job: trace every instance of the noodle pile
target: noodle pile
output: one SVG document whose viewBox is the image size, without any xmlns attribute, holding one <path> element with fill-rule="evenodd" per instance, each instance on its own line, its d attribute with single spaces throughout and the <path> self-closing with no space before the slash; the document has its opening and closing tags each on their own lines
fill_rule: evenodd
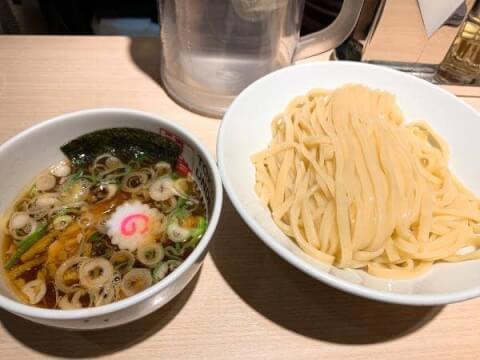
<svg viewBox="0 0 480 360">
<path fill-rule="evenodd" d="M 268 149 L 253 156 L 252 160 L 256 168 L 256 181 L 255 190 L 262 202 L 271 210 L 274 221 L 286 235 L 294 239 L 300 248 L 311 256 L 323 262 L 343 268 L 363 269 L 375 276 L 393 279 L 411 278 L 428 270 L 437 261 L 453 262 L 480 258 L 480 219 L 479 200 L 460 185 L 448 168 L 448 151 L 446 146 L 425 123 L 406 124 L 392 94 L 358 85 L 348 85 L 333 91 L 315 90 L 292 101 L 283 113 L 272 121 L 272 141 Z"/>
</svg>

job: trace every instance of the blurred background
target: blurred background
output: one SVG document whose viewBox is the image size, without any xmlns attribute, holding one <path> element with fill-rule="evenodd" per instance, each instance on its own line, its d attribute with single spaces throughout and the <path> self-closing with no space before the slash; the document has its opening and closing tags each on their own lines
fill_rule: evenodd
<svg viewBox="0 0 480 360">
<path fill-rule="evenodd" d="M 7 34 L 74 34 L 83 35 L 87 34 L 108 35 L 155 36 L 159 33 L 157 0 L 137 0 L 133 1 L 121 0 L 0 0 L 0 33 Z M 303 34 L 310 33 L 325 27 L 333 21 L 339 12 L 344 0 L 306 0 L 305 11 L 302 29 Z"/>
<path fill-rule="evenodd" d="M 335 49 L 334 58 L 339 59 L 379 63 L 409 72 L 430 81 L 433 77 L 437 67 L 445 57 L 457 34 L 468 10 L 473 6 L 474 0 L 364 0 L 362 11 L 353 31 L 343 44 Z M 155 38 L 159 35 L 158 10 L 157 0 L 0 0 L 0 34 L 102 35 L 150 36 Z M 305 6 L 301 34 L 305 35 L 325 28 L 335 20 L 343 4 L 343 0 L 305 0 Z M 442 9 L 448 8 L 448 4 L 459 4 L 457 11 L 453 8 L 444 13 Z M 436 19 L 437 26 L 429 30 L 427 25 Z M 244 0 L 253 2 L 260 0 Z M 400 46 L 402 51 L 397 51 Z"/>
</svg>

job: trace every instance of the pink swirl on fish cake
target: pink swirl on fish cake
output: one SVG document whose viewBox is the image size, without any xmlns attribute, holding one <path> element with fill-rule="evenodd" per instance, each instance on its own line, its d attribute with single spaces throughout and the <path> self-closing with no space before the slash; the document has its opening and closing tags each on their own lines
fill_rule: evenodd
<svg viewBox="0 0 480 360">
<path fill-rule="evenodd" d="M 121 231 L 122 235 L 129 236 L 135 235 L 137 233 L 144 234 L 148 229 L 149 217 L 144 214 L 133 214 L 124 218 L 121 223 Z"/>
</svg>

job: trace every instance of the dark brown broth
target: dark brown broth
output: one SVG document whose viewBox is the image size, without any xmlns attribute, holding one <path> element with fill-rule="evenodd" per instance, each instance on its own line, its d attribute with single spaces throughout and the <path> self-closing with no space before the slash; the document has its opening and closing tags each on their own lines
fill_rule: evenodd
<svg viewBox="0 0 480 360">
<path fill-rule="evenodd" d="M 109 257 L 113 251 L 117 251 L 120 249 L 111 243 L 111 239 L 106 235 L 102 235 L 97 241 L 91 243 L 92 249 L 92 257 Z M 57 297 L 55 289 L 54 280 L 47 270 L 45 279 L 47 291 L 43 299 L 36 306 L 48 308 L 55 308 L 57 304 Z M 197 186 L 194 181 L 189 187 L 192 197 L 199 201 L 200 206 L 191 212 L 191 216 L 206 216 L 205 205 Z M 21 279 L 26 283 L 38 277 L 38 272 L 47 267 L 43 264 L 34 267 L 22 273 L 17 279 Z M 131 194 L 119 190 L 117 196 L 121 197 L 121 201 L 115 202 L 103 209 L 102 214 L 108 214 L 113 212 L 115 208 L 131 198 Z M 11 255 L 6 253 L 10 246 L 13 242 L 13 238 L 7 233 L 4 238 L 2 249 L 2 256 L 4 265 L 8 260 Z M 164 235 L 160 242 L 165 246 L 171 246 L 175 244 Z M 89 296 L 82 296 L 79 301 L 86 307 L 89 301 Z M 141 201 L 143 203 L 160 210 L 153 201 Z M 182 254 L 181 258 L 185 259 L 190 254 L 193 249 L 187 249 Z M 145 268 L 150 269 L 136 259 L 134 267 Z M 10 281 L 17 292 L 21 294 L 21 288 L 17 287 L 16 281 Z M 42 256 L 46 256 L 48 252 L 48 246 L 45 251 L 35 256 L 35 258 Z M 60 290 L 57 291 L 59 297 L 66 295 Z M 91 201 L 92 197 L 86 200 L 91 206 L 95 206 Z M 23 264 L 20 258 L 14 268 Z M 74 222 L 79 220 L 80 215 L 74 217 Z M 82 231 L 94 230 L 88 227 Z M 62 231 L 57 237 L 62 238 Z M 60 264 L 56 264 L 58 270 Z M 21 205 L 22 201 L 16 203 Z M 86 239 L 82 241 L 90 241 Z"/>
</svg>

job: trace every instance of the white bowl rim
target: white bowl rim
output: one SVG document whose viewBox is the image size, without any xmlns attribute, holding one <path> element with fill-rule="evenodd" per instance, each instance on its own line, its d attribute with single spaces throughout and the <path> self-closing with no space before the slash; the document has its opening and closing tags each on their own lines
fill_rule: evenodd
<svg viewBox="0 0 480 360">
<path fill-rule="evenodd" d="M 127 114 L 153 120 L 170 127 L 178 134 L 192 142 L 198 152 L 203 155 L 213 176 L 213 181 L 215 189 L 215 198 L 212 212 L 206 232 L 197 246 L 182 264 L 164 279 L 152 286 L 135 295 L 122 300 L 98 307 L 73 310 L 45 309 L 21 303 L 0 294 L 0 306 L 6 310 L 21 315 L 40 319 L 61 320 L 68 320 L 85 319 L 109 314 L 122 310 L 139 303 L 171 285 L 194 264 L 210 242 L 218 223 L 222 207 L 223 195 L 223 188 L 216 163 L 209 151 L 198 138 L 172 121 L 152 113 L 126 108 L 105 107 L 77 111 L 60 115 L 27 128 L 0 145 L 0 153 L 5 148 L 44 127 L 68 120 L 73 117 L 100 114 Z"/>
<path fill-rule="evenodd" d="M 342 291 L 370 299 L 395 304 L 428 306 L 441 305 L 463 301 L 480 296 L 480 286 L 461 291 L 457 291 L 441 294 L 422 295 L 416 294 L 400 294 L 369 288 L 363 285 L 355 284 L 324 271 L 306 262 L 294 255 L 266 232 L 244 208 L 232 185 L 225 171 L 224 164 L 229 159 L 225 159 L 223 151 L 225 138 L 224 133 L 231 114 L 235 109 L 238 102 L 251 90 L 261 86 L 265 82 L 274 77 L 280 76 L 285 73 L 294 72 L 299 68 L 320 67 L 330 67 L 334 68 L 345 66 L 357 67 L 359 71 L 369 68 L 375 71 L 382 71 L 387 74 L 395 74 L 430 87 L 434 91 L 440 91 L 477 114 L 476 109 L 443 88 L 411 75 L 392 69 L 378 65 L 347 61 L 317 62 L 297 64 L 270 73 L 252 83 L 240 93 L 232 103 L 223 117 L 218 134 L 217 143 L 217 159 L 221 176 L 225 190 L 237 211 L 253 232 L 269 247 L 282 258 L 295 267 L 312 277 Z"/>
</svg>

